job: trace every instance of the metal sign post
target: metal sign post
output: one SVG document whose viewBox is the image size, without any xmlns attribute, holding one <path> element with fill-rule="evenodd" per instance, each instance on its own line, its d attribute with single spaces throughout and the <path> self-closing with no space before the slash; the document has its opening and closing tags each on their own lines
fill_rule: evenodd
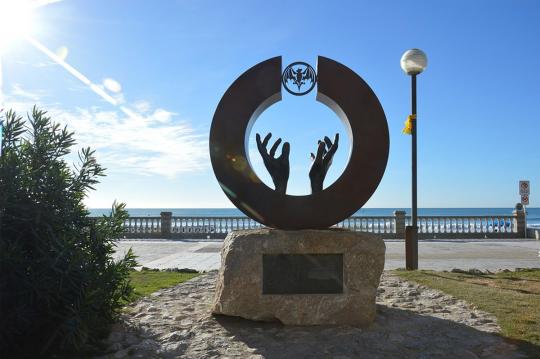
<svg viewBox="0 0 540 359">
<path fill-rule="evenodd" d="M 525 213 L 525 238 L 527 238 L 527 213 L 526 206 L 529 205 L 530 187 L 530 181 L 526 180 L 520 180 L 519 183 L 519 193 L 521 197 L 521 204 L 523 205 Z"/>
<path fill-rule="evenodd" d="M 519 181 L 519 194 L 523 196 L 524 195 L 530 195 L 530 181 L 526 180 L 523 180 Z"/>
</svg>

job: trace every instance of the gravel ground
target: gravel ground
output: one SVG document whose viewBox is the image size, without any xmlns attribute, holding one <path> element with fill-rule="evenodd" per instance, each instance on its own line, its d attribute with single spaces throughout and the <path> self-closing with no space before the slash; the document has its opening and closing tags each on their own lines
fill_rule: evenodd
<svg viewBox="0 0 540 359">
<path fill-rule="evenodd" d="M 120 323 L 114 326 L 111 334 L 106 341 L 107 352 L 98 358 L 332 358 L 340 359 L 357 358 L 523 358 L 516 348 L 497 335 L 500 329 L 493 315 L 475 309 L 465 302 L 454 298 L 441 292 L 408 282 L 386 272 L 382 276 L 377 298 L 378 314 L 374 323 L 367 328 L 330 326 L 310 327 L 287 327 L 277 323 L 254 322 L 238 318 L 210 315 L 210 309 L 217 272 L 211 272 L 171 288 L 161 290 L 132 304 Z"/>
</svg>

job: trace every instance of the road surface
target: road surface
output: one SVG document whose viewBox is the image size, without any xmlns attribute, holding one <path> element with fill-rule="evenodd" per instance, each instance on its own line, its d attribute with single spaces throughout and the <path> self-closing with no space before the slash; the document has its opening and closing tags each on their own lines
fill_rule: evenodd
<svg viewBox="0 0 540 359">
<path fill-rule="evenodd" d="M 419 241 L 419 269 L 450 270 L 454 268 L 466 269 L 475 268 L 494 271 L 498 269 L 505 269 L 540 267 L 540 241 L 532 240 L 439 240 L 435 241 Z M 187 240 L 179 241 L 151 240 L 123 240 L 118 243 L 118 247 L 115 257 L 119 258 L 131 247 L 138 257 L 138 261 L 141 266 L 160 269 L 173 268 L 187 268 L 205 271 L 220 268 L 220 252 L 223 240 L 210 241 Z M 386 248 L 386 254 L 385 269 L 403 268 L 405 264 L 405 246 L 403 240 L 385 240 Z"/>
</svg>

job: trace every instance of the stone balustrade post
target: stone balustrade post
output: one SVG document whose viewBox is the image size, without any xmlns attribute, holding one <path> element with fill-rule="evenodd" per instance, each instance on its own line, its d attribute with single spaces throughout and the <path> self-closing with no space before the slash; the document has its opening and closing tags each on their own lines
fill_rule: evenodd
<svg viewBox="0 0 540 359">
<path fill-rule="evenodd" d="M 170 238 L 172 221 L 172 212 L 162 212 L 160 213 L 161 217 L 161 237 L 164 238 Z"/>
<path fill-rule="evenodd" d="M 396 238 L 405 238 L 405 229 L 406 225 L 405 224 L 405 220 L 406 212 L 404 211 L 398 210 L 393 212 L 393 213 L 395 217 L 395 224 Z"/>
<path fill-rule="evenodd" d="M 515 224 L 517 229 L 517 233 L 520 239 L 521 238 L 526 238 L 526 234 L 527 230 L 526 225 L 526 214 L 525 209 L 521 203 L 517 203 L 513 212 Z"/>
</svg>

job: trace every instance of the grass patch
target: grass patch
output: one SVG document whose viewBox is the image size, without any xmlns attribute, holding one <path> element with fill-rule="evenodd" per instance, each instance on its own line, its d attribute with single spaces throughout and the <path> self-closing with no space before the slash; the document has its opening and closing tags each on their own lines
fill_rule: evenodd
<svg viewBox="0 0 540 359">
<path fill-rule="evenodd" d="M 443 272 L 422 270 L 418 271 L 406 271 L 402 270 L 392 271 L 398 276 L 441 291 L 466 301 L 480 309 L 495 315 L 502 330 L 501 334 L 514 340 L 527 354 L 539 355 L 540 351 L 540 270 L 535 269 L 515 272 L 505 272 L 487 275 L 477 274 Z"/>
<path fill-rule="evenodd" d="M 168 271 L 140 270 L 142 271 L 131 271 L 130 276 L 131 282 L 134 287 L 134 294 L 130 300 L 133 301 L 141 297 L 146 296 L 160 289 L 167 288 L 182 283 L 199 275 L 201 273 L 191 273 Z"/>
</svg>

